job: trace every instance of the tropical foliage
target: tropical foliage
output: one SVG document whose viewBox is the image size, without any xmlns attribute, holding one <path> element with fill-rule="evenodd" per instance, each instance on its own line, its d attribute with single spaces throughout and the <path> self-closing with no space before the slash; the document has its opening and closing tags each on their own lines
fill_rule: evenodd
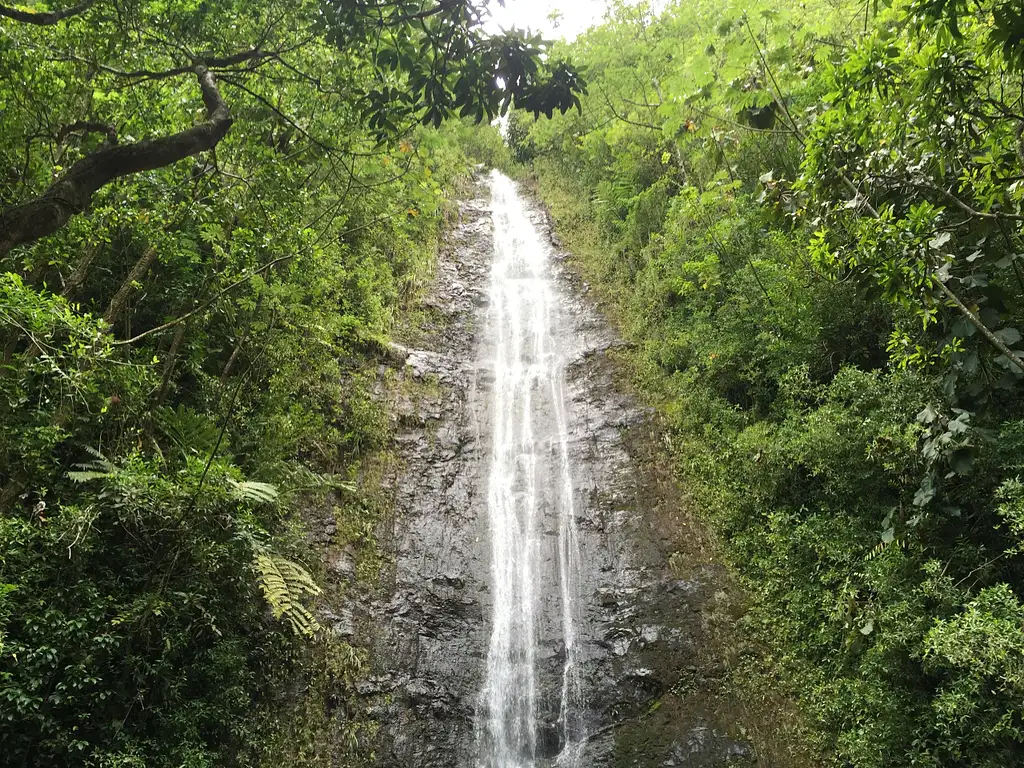
<svg viewBox="0 0 1024 768">
<path fill-rule="evenodd" d="M 259 764 L 271 746 L 307 765 L 349 759 L 358 745 L 350 727 L 327 751 L 281 737 L 293 720 L 275 714 L 304 677 L 319 698 L 299 705 L 329 721 L 363 660 L 317 620 L 319 556 L 302 529 L 302 505 L 328 506 L 355 547 L 371 547 L 375 504 L 359 481 L 368 458 L 387 445 L 387 416 L 372 397 L 377 361 L 401 309 L 429 277 L 435 243 L 473 156 L 502 157 L 496 131 L 455 120 L 428 130 L 457 111 L 483 119 L 511 105 L 543 113 L 571 106 L 582 84 L 570 66 L 541 58 L 542 43 L 518 33 L 489 38 L 479 30 L 480 5 L 470 2 L 227 2 L 87 0 L 76 6 L 0 5 L 0 460 L 0 765 L 186 766 Z"/>
<path fill-rule="evenodd" d="M 686 0 L 656 13 L 644 4 L 617 4 L 605 22 L 560 51 L 582 67 L 590 84 L 580 112 L 528 125 L 522 118 L 510 135 L 517 158 L 532 159 L 539 185 L 586 274 L 637 346 L 632 358 L 639 384 L 662 408 L 680 475 L 723 536 L 730 557 L 751 595 L 750 624 L 820 735 L 820 748 L 838 766 L 1001 766 L 1017 764 L 1024 750 L 1022 497 L 1024 265 L 1021 260 L 1024 213 L 1024 113 L 1022 21 L 1018 3 L 909 1 L 886 4 L 824 0 L 786 3 Z"/>
<path fill-rule="evenodd" d="M 471 161 L 529 163 L 582 267 L 631 340 L 637 383 L 661 407 L 678 471 L 720 533 L 752 599 L 747 622 L 817 732 L 826 762 L 872 766 L 1013 766 L 1024 751 L 1024 407 L 1024 256 L 1024 17 L 1014 0 L 676 1 L 656 12 L 644 4 L 616 3 L 606 22 L 560 48 L 523 33 L 483 34 L 481 3 L 408 0 L 197 2 L 190 0 L 85 0 L 76 6 L 0 6 L 0 372 L 0 762 L 11 765 L 172 766 L 357 763 L 360 727 L 342 701 L 366 659 L 333 634 L 317 608 L 321 566 L 299 509 L 327 506 L 350 545 L 369 552 L 377 507 L 367 467 L 387 445 L 387 416 L 372 396 L 377 363 L 396 320 L 430 275 L 433 250 Z M 482 123 L 508 110 L 509 153 Z M 331 734 L 324 749 L 302 723 Z M 303 679 L 305 698 L 287 695 Z"/>
</svg>

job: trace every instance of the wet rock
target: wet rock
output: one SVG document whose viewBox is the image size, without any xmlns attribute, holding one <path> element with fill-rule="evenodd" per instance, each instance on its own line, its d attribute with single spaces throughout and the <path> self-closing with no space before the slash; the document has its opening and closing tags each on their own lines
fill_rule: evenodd
<svg viewBox="0 0 1024 768">
<path fill-rule="evenodd" d="M 677 580 L 673 580 L 667 584 L 667 591 L 688 596 L 697 594 L 702 586 L 700 582 L 696 580 L 688 580 L 681 579 Z"/>
<path fill-rule="evenodd" d="M 414 394 L 392 395 L 401 467 L 394 477 L 396 508 L 394 518 L 378 538 L 390 542 L 385 593 L 356 606 L 352 619 L 336 609 L 340 633 L 354 625 L 366 627 L 375 673 L 357 688 L 380 723 L 376 752 L 380 768 L 476 768 L 482 684 L 488 649 L 492 603 L 489 533 L 486 516 L 492 418 L 489 392 L 494 383 L 493 352 L 486 337 L 489 273 L 493 249 L 490 214 L 482 185 L 477 196 L 460 205 L 460 222 L 439 256 L 435 282 L 421 308 L 429 319 L 415 339 L 387 350 L 392 372 Z M 658 505 L 623 437 L 630 430 L 644 431 L 650 414 L 615 386 L 614 351 L 624 346 L 585 298 L 589 288 L 555 255 L 553 267 L 557 289 L 556 346 L 565 352 L 568 453 L 573 472 L 573 498 L 581 555 L 577 648 L 586 685 L 587 729 L 593 735 L 577 765 L 592 768 L 713 765 L 749 756 L 749 748 L 720 734 L 713 719 L 664 718 L 655 725 L 656 756 L 642 754 L 620 738 L 621 724 L 642 716 L 683 675 L 693 682 L 712 667 L 693 656 L 702 643 L 701 606 L 713 596 L 718 575 L 697 568 L 683 579 L 669 572 L 665 542 L 651 524 Z M 536 663 L 538 712 L 536 768 L 559 765 L 558 694 L 566 651 L 561 635 L 559 586 L 554 582 L 542 591 L 537 609 L 538 657 Z M 554 573 L 557 560 L 557 525 L 545 520 L 537 554 Z M 562 449 L 550 438 L 553 415 L 534 426 L 538 450 L 554 456 Z M 532 216 L 552 246 L 562 246 L 539 205 Z M 349 579 L 349 563 L 341 557 L 329 567 Z"/>
<path fill-rule="evenodd" d="M 347 547 L 341 551 L 333 554 L 328 561 L 328 568 L 331 573 L 341 581 L 350 581 L 355 577 L 356 569 L 355 553 L 351 547 Z"/>
<path fill-rule="evenodd" d="M 556 758 L 561 750 L 562 746 L 557 722 L 552 720 L 546 720 L 539 723 L 537 729 L 536 757 L 542 760 Z"/>
<path fill-rule="evenodd" d="M 465 579 L 457 575 L 443 574 L 433 578 L 433 583 L 458 589 L 465 589 Z"/>
<path fill-rule="evenodd" d="M 363 696 L 371 696 L 393 690 L 394 684 L 389 676 L 366 678 L 357 682 L 355 686 L 357 693 Z"/>
<path fill-rule="evenodd" d="M 669 757 L 661 765 L 683 768 L 709 768 L 717 765 L 742 763 L 754 757 L 749 745 L 731 739 L 715 730 L 706 724 L 700 724 L 691 729 L 685 737 L 672 745 Z"/>
<path fill-rule="evenodd" d="M 335 614 L 328 612 L 324 614 L 324 622 L 329 626 L 330 630 L 340 637 L 347 639 L 355 637 L 357 633 L 356 621 L 354 616 L 351 611 L 346 611 L 339 614 Z"/>
<path fill-rule="evenodd" d="M 396 445 L 403 464 L 395 477 L 396 510 L 392 527 L 377 538 L 389 540 L 393 563 L 384 581 L 390 585 L 385 595 L 361 606 L 377 674 L 360 691 L 380 722 L 376 750 L 379 765 L 406 768 L 467 768 L 475 741 L 474 720 L 487 639 L 484 626 L 489 577 L 486 534 L 475 500 L 483 471 L 477 453 L 479 419 L 487 416 L 474 410 L 472 392 L 479 387 L 475 335 L 482 324 L 490 255 L 490 215 L 484 200 L 470 200 L 461 205 L 461 223 L 438 258 L 437 279 L 422 306 L 429 320 L 415 344 L 393 345 L 391 358 L 400 362 L 398 392 L 391 411 L 400 427 Z"/>
</svg>

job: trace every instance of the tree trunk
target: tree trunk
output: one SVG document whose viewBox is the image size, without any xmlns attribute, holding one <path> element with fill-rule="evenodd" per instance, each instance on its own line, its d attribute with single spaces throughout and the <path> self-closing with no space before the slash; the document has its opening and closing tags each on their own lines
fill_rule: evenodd
<svg viewBox="0 0 1024 768">
<path fill-rule="evenodd" d="M 229 376 L 248 336 L 248 328 L 245 334 L 238 342 L 235 346 L 229 358 L 222 371 L 220 378 L 220 382 L 223 386 Z"/>
<path fill-rule="evenodd" d="M 155 260 L 157 255 L 156 246 L 149 246 L 135 264 L 111 301 L 103 318 L 107 325 L 112 327 L 121 315 L 131 295 L 135 290 L 135 284 L 141 281 Z"/>
<path fill-rule="evenodd" d="M 77 289 L 83 285 L 91 267 L 92 263 L 101 250 L 101 245 L 97 244 L 88 249 L 82 257 L 72 273 L 65 282 L 61 294 L 65 298 L 70 297 Z"/>
<path fill-rule="evenodd" d="M 181 323 L 176 330 L 167 354 L 167 359 L 161 383 L 154 402 L 154 408 L 162 405 L 170 386 L 180 349 L 183 344 L 189 323 Z"/>
<path fill-rule="evenodd" d="M 75 215 L 85 211 L 98 190 L 118 178 L 167 166 L 215 147 L 232 126 L 232 117 L 218 89 L 215 76 L 203 65 L 197 65 L 193 70 L 198 78 L 208 118 L 198 125 L 170 136 L 142 141 L 134 144 L 106 146 L 78 161 L 40 196 L 25 203 L 8 207 L 0 211 L 0 257 L 16 246 L 32 242 L 58 231 Z"/>
<path fill-rule="evenodd" d="M 245 331 L 235 346 L 231 354 L 222 371 L 220 378 L 220 384 L 225 384 L 241 352 L 251 333 L 253 323 L 262 302 L 262 293 L 257 299 L 252 315 L 247 323 Z"/>
</svg>

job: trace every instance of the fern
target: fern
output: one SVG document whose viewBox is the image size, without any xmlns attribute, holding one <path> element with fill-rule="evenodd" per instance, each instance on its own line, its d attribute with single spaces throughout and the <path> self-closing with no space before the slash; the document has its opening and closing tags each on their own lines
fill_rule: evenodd
<svg viewBox="0 0 1024 768">
<path fill-rule="evenodd" d="M 240 501 L 249 501 L 259 503 L 272 503 L 277 501 L 279 494 L 275 485 L 266 483 L 251 481 L 238 482 L 228 477 L 228 482 L 233 489 L 235 498 Z"/>
<path fill-rule="evenodd" d="M 154 419 L 161 432 L 185 455 L 205 455 L 211 453 L 216 445 L 220 430 L 208 417 L 180 404 L 176 410 L 165 406 L 155 409 Z"/>
<path fill-rule="evenodd" d="M 277 554 L 264 550 L 259 550 L 256 555 L 255 566 L 259 575 L 259 584 L 275 618 L 286 620 L 295 633 L 309 637 L 317 633 L 321 627 L 315 616 L 302 602 L 303 598 L 315 596 L 321 593 L 321 589 L 315 582 L 307 570 L 300 565 Z"/>
<path fill-rule="evenodd" d="M 85 447 L 85 451 L 93 456 L 93 460 L 73 465 L 78 469 L 67 472 L 67 476 L 70 480 L 77 483 L 82 483 L 107 477 L 115 471 L 116 467 L 98 450 L 90 447 Z"/>
</svg>

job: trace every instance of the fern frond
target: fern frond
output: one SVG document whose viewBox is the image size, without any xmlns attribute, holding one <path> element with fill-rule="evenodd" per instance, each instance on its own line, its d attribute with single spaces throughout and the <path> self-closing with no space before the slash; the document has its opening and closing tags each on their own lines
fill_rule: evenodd
<svg viewBox="0 0 1024 768">
<path fill-rule="evenodd" d="M 870 550 L 865 559 L 871 561 L 877 558 L 891 546 L 895 546 L 899 548 L 906 549 L 906 537 L 902 533 L 901 535 L 884 538 Z"/>
<path fill-rule="evenodd" d="M 116 468 L 101 452 L 94 448 L 85 445 L 84 450 L 92 456 L 93 460 L 75 464 L 76 470 L 68 471 L 67 476 L 72 482 L 82 483 L 109 476 Z"/>
<path fill-rule="evenodd" d="M 104 464 L 112 469 L 113 467 L 105 456 L 97 449 L 90 446 L 83 446 L 84 450 L 88 453 L 93 456 L 95 461 Z"/>
<path fill-rule="evenodd" d="M 161 432 L 186 456 L 194 454 L 201 455 L 209 454 L 216 444 L 220 431 L 217 425 L 208 417 L 180 404 L 175 410 L 164 405 L 154 411 L 154 419 Z"/>
<path fill-rule="evenodd" d="M 312 613 L 302 602 L 303 598 L 319 595 L 321 590 L 307 570 L 300 565 L 277 554 L 264 550 L 257 552 L 255 564 L 259 577 L 259 584 L 275 618 L 287 621 L 296 634 L 311 636 L 320 630 L 320 624 Z"/>
<path fill-rule="evenodd" d="M 73 482 L 80 483 L 89 482 L 89 481 L 108 477 L 110 473 L 102 471 L 78 470 L 76 471 L 70 471 L 66 473 L 68 478 Z"/>
<path fill-rule="evenodd" d="M 344 491 L 351 494 L 357 494 L 359 489 L 355 483 L 347 481 L 336 481 L 332 483 L 332 487 L 338 490 Z"/>
<path fill-rule="evenodd" d="M 878 542 L 869 552 L 866 558 L 866 560 L 870 561 L 882 554 L 888 545 L 886 542 Z"/>
<path fill-rule="evenodd" d="M 279 493 L 275 485 L 266 483 L 251 481 L 238 482 L 228 477 L 228 482 L 232 487 L 235 493 L 236 498 L 241 501 L 252 501 L 258 503 L 272 503 L 277 501 Z"/>
</svg>

